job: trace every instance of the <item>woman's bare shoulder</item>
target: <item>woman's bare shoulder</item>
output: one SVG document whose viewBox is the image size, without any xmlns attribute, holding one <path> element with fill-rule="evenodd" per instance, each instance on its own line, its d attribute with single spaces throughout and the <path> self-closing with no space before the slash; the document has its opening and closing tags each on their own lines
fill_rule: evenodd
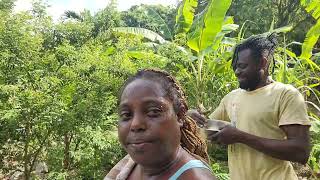
<svg viewBox="0 0 320 180">
<path fill-rule="evenodd" d="M 217 178 L 213 175 L 211 171 L 205 168 L 192 168 L 186 171 L 182 174 L 181 175 L 178 179 L 189 180 L 199 179 L 204 180 L 217 180 Z"/>
</svg>

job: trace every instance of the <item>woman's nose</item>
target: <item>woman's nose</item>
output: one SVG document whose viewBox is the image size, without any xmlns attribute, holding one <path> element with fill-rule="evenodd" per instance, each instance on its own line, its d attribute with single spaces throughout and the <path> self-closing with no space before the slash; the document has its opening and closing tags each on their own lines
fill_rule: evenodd
<svg viewBox="0 0 320 180">
<path fill-rule="evenodd" d="M 145 131 L 147 126 L 146 122 L 144 118 L 144 116 L 139 113 L 135 113 L 132 120 L 130 127 L 130 130 L 133 132 L 138 132 Z"/>
</svg>

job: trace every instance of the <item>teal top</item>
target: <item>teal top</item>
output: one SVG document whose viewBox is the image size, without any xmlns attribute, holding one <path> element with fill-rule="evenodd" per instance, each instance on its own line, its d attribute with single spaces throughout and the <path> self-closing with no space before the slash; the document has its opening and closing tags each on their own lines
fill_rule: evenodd
<svg viewBox="0 0 320 180">
<path fill-rule="evenodd" d="M 179 176 L 185 172 L 186 171 L 192 168 L 204 168 L 209 170 L 210 171 L 212 170 L 204 164 L 204 163 L 199 160 L 190 160 L 190 161 L 183 165 L 181 168 L 177 170 L 175 174 L 170 177 L 169 180 L 177 180 Z"/>
</svg>

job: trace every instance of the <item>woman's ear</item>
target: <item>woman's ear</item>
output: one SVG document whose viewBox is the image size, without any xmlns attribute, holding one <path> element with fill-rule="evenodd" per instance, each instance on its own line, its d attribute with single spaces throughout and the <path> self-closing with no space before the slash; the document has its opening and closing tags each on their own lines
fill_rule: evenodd
<svg viewBox="0 0 320 180">
<path fill-rule="evenodd" d="M 177 120 L 179 127 L 183 127 L 183 118 L 181 115 L 180 117 L 178 113 L 177 115 Z"/>
</svg>

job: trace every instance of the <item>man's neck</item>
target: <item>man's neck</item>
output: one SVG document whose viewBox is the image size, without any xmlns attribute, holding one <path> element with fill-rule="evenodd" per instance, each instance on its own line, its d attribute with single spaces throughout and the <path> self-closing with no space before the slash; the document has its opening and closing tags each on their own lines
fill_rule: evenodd
<svg viewBox="0 0 320 180">
<path fill-rule="evenodd" d="M 249 88 L 245 90 L 249 91 L 253 91 L 257 89 L 261 88 L 270 84 L 274 82 L 274 81 L 271 76 L 267 76 L 266 78 L 263 78 L 263 80 L 261 80 L 255 88 L 250 88 L 252 89 Z"/>
</svg>

